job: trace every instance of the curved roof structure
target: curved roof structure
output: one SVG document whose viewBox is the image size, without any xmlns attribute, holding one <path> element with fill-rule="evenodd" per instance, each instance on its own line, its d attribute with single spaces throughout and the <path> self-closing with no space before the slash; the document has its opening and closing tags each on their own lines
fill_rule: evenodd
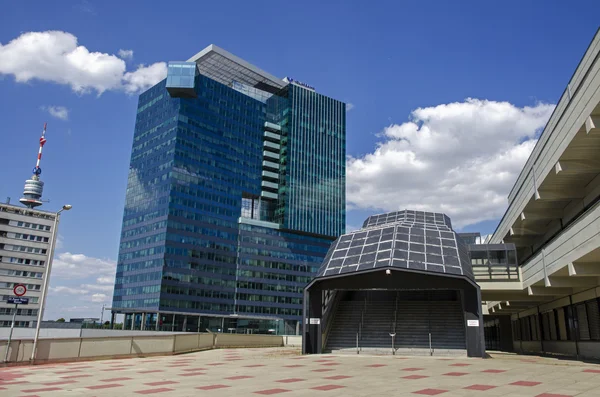
<svg viewBox="0 0 600 397">
<path fill-rule="evenodd" d="M 405 210 L 368 217 L 365 221 L 361 229 L 341 236 L 332 244 L 316 277 L 324 277 L 388 267 L 425 272 L 463 276 L 474 280 L 467 247 L 452 229 L 450 218 L 444 214 L 418 211 Z"/>
<path fill-rule="evenodd" d="M 286 86 L 289 83 L 266 72 L 238 57 L 215 45 L 210 45 L 189 59 L 188 62 L 196 62 L 200 73 L 223 84 L 228 85 L 235 81 L 270 92 L 274 92 Z"/>
</svg>

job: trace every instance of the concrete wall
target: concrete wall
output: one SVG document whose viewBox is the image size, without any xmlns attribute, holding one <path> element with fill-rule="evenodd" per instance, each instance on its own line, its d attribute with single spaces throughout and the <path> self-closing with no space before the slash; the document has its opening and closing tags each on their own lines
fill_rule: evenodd
<svg viewBox="0 0 600 397">
<path fill-rule="evenodd" d="M 177 353 L 225 347 L 284 347 L 284 336 L 232 334 L 167 334 L 163 333 L 159 335 L 128 336 L 93 338 L 75 338 L 43 339 L 38 342 L 36 362 L 63 361 L 73 361 L 84 359 L 131 356 L 140 356 Z M 21 340 L 12 340 L 9 350 L 9 362 L 29 362 L 32 349 L 32 340 Z M 7 346 L 7 340 L 0 341 L 0 352 L 4 353 Z"/>
<path fill-rule="evenodd" d="M 104 337 L 115 336 L 115 337 L 128 336 L 168 335 L 177 334 L 186 334 L 183 332 L 174 332 L 127 330 L 93 329 L 78 328 L 76 329 L 49 328 L 40 328 L 40 338 L 65 338 L 88 337 Z M 35 335 L 35 328 L 15 328 L 13 334 L 13 339 L 33 339 Z M 0 328 L 0 340 L 6 340 L 9 334 L 10 328 L 4 328 Z"/>
<path fill-rule="evenodd" d="M 575 261 L 600 246 L 600 203 L 589 210 L 580 220 L 569 227 L 545 248 L 545 261 L 547 269 L 547 274 L 552 274 L 567 264 Z M 541 250 L 522 267 L 522 273 L 523 287 L 527 287 L 543 279 L 544 273 Z"/>
</svg>

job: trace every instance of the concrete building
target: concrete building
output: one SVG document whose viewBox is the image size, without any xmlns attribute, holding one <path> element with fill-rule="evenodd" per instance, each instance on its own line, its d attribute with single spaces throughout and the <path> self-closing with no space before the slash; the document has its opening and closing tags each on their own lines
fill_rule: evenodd
<svg viewBox="0 0 600 397">
<path fill-rule="evenodd" d="M 538 142 L 508 197 L 508 209 L 490 240 L 490 244 L 509 243 L 516 247 L 518 267 L 507 267 L 504 278 L 500 268 L 496 268 L 497 277 L 478 278 L 484 304 L 487 345 L 494 348 L 524 352 L 563 354 L 582 357 L 600 357 L 600 316 L 599 312 L 600 282 L 600 45 L 600 33 L 597 33 L 572 76 Z M 492 266 L 491 258 L 485 260 Z"/>
<path fill-rule="evenodd" d="M 263 333 L 299 333 L 302 311 L 302 290 L 316 273 L 332 241 L 345 230 L 345 104 L 317 92 L 314 88 L 290 78 L 280 79 L 212 44 L 185 62 L 169 62 L 167 78 L 140 95 L 137 114 L 112 307 L 111 312 L 125 314 L 125 329 L 136 329 Z"/>
<path fill-rule="evenodd" d="M 52 228 L 54 227 L 56 214 L 49 212 L 7 204 L 0 204 L 0 327 L 10 327 L 16 305 L 6 303 L 9 297 L 14 296 L 13 289 L 15 285 L 22 284 L 26 286 L 27 290 L 25 297 L 29 298 L 29 305 L 19 305 L 17 310 L 16 327 L 34 327 L 37 318 L 45 276 L 51 249 Z"/>
</svg>

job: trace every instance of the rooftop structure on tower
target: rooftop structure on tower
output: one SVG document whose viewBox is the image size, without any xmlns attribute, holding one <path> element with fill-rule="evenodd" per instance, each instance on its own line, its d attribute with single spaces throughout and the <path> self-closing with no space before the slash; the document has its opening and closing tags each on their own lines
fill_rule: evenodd
<svg viewBox="0 0 600 397">
<path fill-rule="evenodd" d="M 42 195 L 44 183 L 39 179 L 42 171 L 40 165 L 43 147 L 46 142 L 45 136 L 47 124 L 45 122 L 42 134 L 39 140 L 39 148 L 36 165 L 33 169 L 33 176 L 25 182 L 23 197 L 19 201 L 26 206 L 30 208 L 34 208 L 42 205 L 41 197 Z"/>
</svg>

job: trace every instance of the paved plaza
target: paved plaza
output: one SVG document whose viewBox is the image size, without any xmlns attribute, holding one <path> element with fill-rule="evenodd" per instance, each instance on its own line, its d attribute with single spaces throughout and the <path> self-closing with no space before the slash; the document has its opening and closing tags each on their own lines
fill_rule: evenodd
<svg viewBox="0 0 600 397">
<path fill-rule="evenodd" d="M 272 395 L 299 396 L 435 396 L 524 396 L 550 397 L 573 396 L 600 396 L 600 365 L 564 360 L 503 354 L 497 354 L 488 359 L 347 355 L 301 356 L 296 349 L 228 349 L 201 352 L 175 356 L 125 359 L 0 368 L 0 396 L 125 396 L 146 395 L 169 396 L 249 396 Z"/>
</svg>

